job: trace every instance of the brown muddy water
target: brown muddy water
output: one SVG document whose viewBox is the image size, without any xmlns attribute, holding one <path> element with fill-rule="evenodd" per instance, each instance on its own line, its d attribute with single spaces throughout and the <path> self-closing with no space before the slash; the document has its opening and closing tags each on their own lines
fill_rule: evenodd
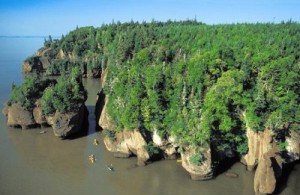
<svg viewBox="0 0 300 195">
<path fill-rule="evenodd" d="M 89 112 L 89 120 L 88 135 L 74 139 L 62 140 L 54 136 L 51 128 L 26 130 L 7 128 L 4 116 L 0 113 L 0 195 L 7 195 L 13 194 L 36 195 L 71 194 L 76 195 L 86 194 L 91 195 L 95 194 L 112 195 L 139 195 L 143 194 L 166 195 L 170 194 L 179 195 L 199 194 L 208 195 L 226 194 L 250 195 L 254 194 L 253 187 L 253 173 L 246 171 L 244 166 L 239 163 L 234 164 L 229 171 L 239 174 L 239 178 L 229 178 L 222 174 L 209 181 L 191 181 L 188 174 L 175 160 L 166 160 L 155 162 L 144 167 L 134 167 L 136 158 L 124 159 L 117 159 L 105 149 L 102 141 L 98 146 L 93 145 L 93 139 L 102 139 L 101 132 L 96 132 L 96 123 L 94 113 L 97 93 L 100 87 L 98 79 L 85 79 L 84 84 L 88 91 L 88 98 L 86 102 Z M 41 47 L 43 42 L 43 38 L 0 38 L 0 102 L 2 106 L 8 99 L 12 81 L 18 84 L 22 81 L 21 68 L 22 61 Z M 280 190 L 280 194 L 291 195 L 300 194 L 300 167 L 298 163 L 290 175 L 284 187 Z M 96 162 L 92 165 L 87 158 L 91 154 L 95 154 Z M 108 171 L 105 166 L 111 163 L 116 171 Z M 38 134 L 43 130 L 47 130 L 46 134 Z"/>
</svg>

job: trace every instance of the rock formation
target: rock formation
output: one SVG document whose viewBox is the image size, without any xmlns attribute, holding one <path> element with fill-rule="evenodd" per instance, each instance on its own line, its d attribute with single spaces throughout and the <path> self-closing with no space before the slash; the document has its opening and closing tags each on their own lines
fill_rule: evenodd
<svg viewBox="0 0 300 195">
<path fill-rule="evenodd" d="M 152 134 L 152 138 L 154 145 L 155 146 L 159 148 L 164 154 L 164 158 L 167 159 L 176 159 L 178 153 L 177 152 L 178 145 L 175 142 L 173 137 L 171 136 L 168 137 L 163 139 L 163 138 L 160 137 L 157 130 L 154 130 Z"/>
<path fill-rule="evenodd" d="M 49 67 L 50 64 L 55 60 L 60 60 L 64 59 L 70 63 L 71 62 L 77 59 L 77 57 L 74 53 L 70 52 L 66 54 L 65 53 L 61 48 L 56 54 L 55 51 L 51 48 L 46 48 L 42 47 L 44 48 L 39 49 L 37 53 L 35 55 L 30 57 L 23 62 L 22 68 L 22 72 L 25 73 L 30 73 L 34 71 L 39 72 L 46 72 Z M 101 70 L 94 68 L 90 70 L 87 70 L 87 65 L 86 63 L 83 71 L 82 69 L 82 77 L 95 78 L 99 78 L 101 74 Z M 84 62 L 87 63 L 91 63 L 90 59 L 85 57 Z"/>
<path fill-rule="evenodd" d="M 147 160 L 151 157 L 150 156 L 148 152 L 144 147 L 147 143 L 141 134 L 138 130 L 124 130 L 121 132 L 117 132 L 115 135 L 115 139 L 113 140 L 107 137 L 104 138 L 104 143 L 107 149 L 112 152 L 117 153 L 116 157 L 128 157 L 132 155 L 133 154 L 137 156 L 137 165 L 142 166 L 146 165 Z"/>
<path fill-rule="evenodd" d="M 36 124 L 32 112 L 26 110 L 18 104 L 13 104 L 10 106 L 6 106 L 3 110 L 4 115 L 7 116 L 7 125 L 13 127 L 22 127 L 22 129 L 26 129 Z"/>
<path fill-rule="evenodd" d="M 85 106 L 83 105 L 82 104 L 77 112 L 63 113 L 57 112 L 53 115 L 55 116 L 51 116 L 51 120 L 53 120 L 52 126 L 55 137 L 56 136 L 64 138 L 70 135 L 78 133 L 81 131 L 85 115 Z"/>
<path fill-rule="evenodd" d="M 27 73 L 29 73 L 35 71 L 42 72 L 40 71 L 45 71 L 48 67 L 51 61 L 54 56 L 54 52 L 53 49 L 49 48 L 42 48 L 37 52 L 35 56 L 30 57 L 28 60 L 25 60 L 22 66 L 22 72 Z"/>
<path fill-rule="evenodd" d="M 276 187 L 277 179 L 281 176 L 282 166 L 282 161 L 281 157 L 277 153 L 279 152 L 274 149 L 264 153 L 259 162 L 255 173 L 254 180 L 254 189 L 256 193 L 259 193 L 270 194 L 274 192 Z"/>
<path fill-rule="evenodd" d="M 79 106 L 78 112 L 62 113 L 56 112 L 55 114 L 47 116 L 43 113 L 40 103 L 40 100 L 38 99 L 35 104 L 35 106 L 32 111 L 25 109 L 18 104 L 13 104 L 10 106 L 5 106 L 2 111 L 7 118 L 7 125 L 13 127 L 22 127 L 22 129 L 27 129 L 36 126 L 52 126 L 53 130 L 55 136 L 58 136 L 64 138 L 70 135 L 77 133 L 81 130 L 85 115 L 85 106 L 83 105 Z"/>
<path fill-rule="evenodd" d="M 254 189 L 256 193 L 266 193 L 270 194 L 274 192 L 282 171 L 283 162 L 287 163 L 292 162 L 299 159 L 300 155 L 300 135 L 294 131 L 290 131 L 290 135 L 285 137 L 285 139 L 287 144 L 286 148 L 287 154 L 283 157 L 277 146 L 274 133 L 270 129 L 266 129 L 263 131 L 256 132 L 252 130 L 249 126 L 246 120 L 246 126 L 247 128 L 246 133 L 248 140 L 248 153 L 242 157 L 241 162 L 245 164 L 250 171 L 255 170 Z"/>
<path fill-rule="evenodd" d="M 132 155 L 133 154 L 137 156 L 137 163 L 140 167 L 141 166 L 145 165 L 150 156 L 148 152 L 144 147 L 147 143 L 141 133 L 136 129 L 134 130 L 124 130 L 121 132 L 116 132 L 113 139 L 106 136 L 104 139 L 104 143 L 107 149 L 112 152 L 116 153 L 115 157 L 128 157 Z M 103 108 L 100 117 L 99 122 L 99 126 L 101 126 L 102 127 L 104 131 L 108 131 L 115 128 L 114 127 L 114 126 L 111 122 L 109 115 L 108 115 L 106 106 L 108 102 L 108 98 L 106 98 L 104 107 Z"/>
<path fill-rule="evenodd" d="M 203 159 L 199 166 L 191 163 L 190 160 L 190 158 L 195 154 L 200 152 L 198 150 L 197 152 L 193 149 L 189 149 L 181 153 L 182 163 L 183 168 L 190 174 L 192 180 L 207 180 L 213 178 L 213 172 L 211 154 L 211 150 L 209 148 L 203 149 L 200 151 L 203 156 Z"/>
<path fill-rule="evenodd" d="M 47 125 L 47 122 L 46 117 L 43 113 L 41 105 L 41 102 L 39 98 L 35 103 L 35 107 L 36 106 L 33 110 L 33 114 L 35 122 L 38 124 L 42 126 Z"/>
<path fill-rule="evenodd" d="M 271 130 L 267 129 L 265 131 L 261 132 L 255 132 L 249 128 L 248 127 L 246 133 L 248 140 L 248 146 L 249 150 L 247 154 L 242 158 L 242 162 L 247 165 L 247 168 L 249 171 L 254 170 L 257 164 L 262 157 L 264 153 L 268 152 L 268 151 L 274 147 L 273 139 L 272 138 L 272 134 Z"/>
</svg>

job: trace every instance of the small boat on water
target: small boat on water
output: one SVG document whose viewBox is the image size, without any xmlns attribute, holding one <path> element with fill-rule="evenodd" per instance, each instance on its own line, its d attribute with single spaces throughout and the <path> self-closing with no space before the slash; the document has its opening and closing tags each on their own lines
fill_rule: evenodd
<svg viewBox="0 0 300 195">
<path fill-rule="evenodd" d="M 112 171 L 114 171 L 114 167 L 113 169 L 112 163 L 111 165 L 106 165 L 107 170 Z"/>
<path fill-rule="evenodd" d="M 99 141 L 96 139 L 94 139 L 93 144 L 97 146 L 99 145 Z"/>
<path fill-rule="evenodd" d="M 95 155 L 93 154 L 92 153 L 89 157 L 90 162 L 93 163 L 94 163 L 96 159 L 95 160 Z"/>
</svg>

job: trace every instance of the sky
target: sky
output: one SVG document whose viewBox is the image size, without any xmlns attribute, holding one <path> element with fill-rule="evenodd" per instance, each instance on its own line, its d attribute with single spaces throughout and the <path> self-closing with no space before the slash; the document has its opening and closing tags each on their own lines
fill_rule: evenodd
<svg viewBox="0 0 300 195">
<path fill-rule="evenodd" d="M 159 21 L 173 20 L 196 19 L 207 24 L 240 23 L 273 22 L 277 23 L 291 19 L 298 22 L 300 21 L 300 0 L 0 0 L 0 36 L 31 36 L 35 35 L 42 36 L 52 35 L 53 36 L 60 36 L 69 32 L 77 27 L 88 26 L 93 26 L 97 27 L 114 21 L 119 21 L 124 22 L 133 20 L 136 21 L 150 21 L 153 19 Z"/>
</svg>

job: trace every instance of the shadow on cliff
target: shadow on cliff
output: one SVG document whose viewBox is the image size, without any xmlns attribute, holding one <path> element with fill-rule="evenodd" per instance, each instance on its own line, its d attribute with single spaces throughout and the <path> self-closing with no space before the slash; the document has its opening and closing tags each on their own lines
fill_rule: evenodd
<svg viewBox="0 0 300 195">
<path fill-rule="evenodd" d="M 101 115 L 101 113 L 104 107 L 105 103 L 105 95 L 102 89 L 97 95 L 98 95 L 96 104 L 94 109 L 94 113 L 96 122 L 96 131 L 100 131 L 103 130 L 99 125 L 98 123 Z"/>
<path fill-rule="evenodd" d="M 100 128 L 98 124 L 98 119 L 95 111 L 97 110 L 96 107 L 98 106 L 86 106 L 85 109 L 84 117 L 81 129 L 78 133 L 71 135 L 65 139 L 76 139 L 90 135 L 100 131 Z M 91 113 L 95 113 L 96 114 L 91 114 Z"/>
</svg>

